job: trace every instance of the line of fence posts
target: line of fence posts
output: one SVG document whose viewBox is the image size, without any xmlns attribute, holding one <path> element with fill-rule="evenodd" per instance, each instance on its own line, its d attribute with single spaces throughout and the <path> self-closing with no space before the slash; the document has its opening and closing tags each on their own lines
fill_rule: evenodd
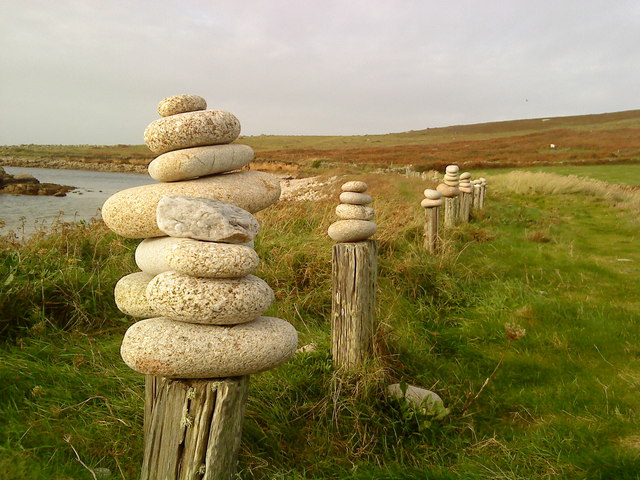
<svg viewBox="0 0 640 480">
<path fill-rule="evenodd" d="M 336 213 L 339 219 L 329 227 L 328 234 L 336 243 L 332 249 L 332 301 L 331 324 L 331 351 L 334 367 L 340 370 L 356 370 L 373 358 L 375 349 L 374 341 L 377 329 L 375 310 L 377 274 L 377 249 L 375 240 L 368 239 L 377 232 L 377 225 L 372 221 L 374 217 L 374 209 L 368 206 L 373 200 L 366 192 L 368 188 L 366 183 L 359 181 L 351 181 L 342 185 L 341 204 L 336 207 Z"/>
</svg>

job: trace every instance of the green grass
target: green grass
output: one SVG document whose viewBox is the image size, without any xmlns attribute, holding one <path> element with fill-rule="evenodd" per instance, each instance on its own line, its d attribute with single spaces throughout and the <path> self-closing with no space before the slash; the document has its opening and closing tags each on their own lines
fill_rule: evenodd
<svg viewBox="0 0 640 480">
<path fill-rule="evenodd" d="M 314 202 L 283 202 L 259 214 L 262 230 L 256 247 L 263 261 L 258 274 L 274 288 L 277 300 L 268 312 L 291 321 L 300 333 L 300 344 L 316 343 L 317 351 L 298 355 L 282 367 L 253 376 L 244 429 L 240 466 L 242 479 L 638 479 L 640 468 L 640 443 L 637 394 L 640 383 L 640 282 L 637 210 L 603 197 L 574 193 L 524 194 L 490 185 L 487 208 L 469 223 L 447 234 L 445 254 L 434 258 L 421 249 L 422 211 L 418 206 L 424 183 L 394 175 L 367 175 L 377 212 L 379 256 L 378 316 L 381 322 L 379 358 L 358 374 L 338 377 L 332 370 L 329 354 L 330 274 L 331 242 L 324 232 L 334 218 L 335 198 Z M 131 271 L 134 242 L 121 240 L 98 224 L 66 229 L 24 245 L 5 243 L 0 253 L 0 278 L 14 277 L 0 295 L 6 322 L 0 360 L 0 479 L 30 478 L 66 480 L 92 477 L 76 456 L 91 469 L 109 469 L 112 478 L 136 479 L 141 462 L 143 377 L 127 368 L 118 357 L 119 342 L 130 319 L 114 310 L 110 289 L 119 277 Z M 400 380 L 437 391 L 452 412 L 440 421 L 384 397 L 385 385 Z M 503 324 L 516 324 L 526 329 L 525 337 L 510 342 Z M 502 358 L 501 367 L 476 400 L 469 404 Z"/>
<path fill-rule="evenodd" d="M 477 172 L 477 175 L 492 175 L 517 171 L 544 172 L 552 173 L 558 175 L 573 175 L 583 177 L 591 178 L 614 184 L 625 185 L 640 185 L 640 165 L 636 164 L 629 164 L 625 165 L 595 165 L 573 166 L 545 166 L 501 169 L 493 169 L 490 171 Z"/>
</svg>

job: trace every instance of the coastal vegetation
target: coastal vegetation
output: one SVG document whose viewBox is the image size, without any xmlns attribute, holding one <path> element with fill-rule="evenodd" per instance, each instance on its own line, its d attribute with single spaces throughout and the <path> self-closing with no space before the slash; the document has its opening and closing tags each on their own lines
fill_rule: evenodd
<svg viewBox="0 0 640 480">
<path fill-rule="evenodd" d="M 334 373 L 329 355 L 330 272 L 331 242 L 325 231 L 333 219 L 340 181 L 330 182 L 314 200 L 283 201 L 258 214 L 262 229 L 255 246 L 263 262 L 258 273 L 275 290 L 276 300 L 267 313 L 291 321 L 300 333 L 300 346 L 314 345 L 281 367 L 252 377 L 240 461 L 240 477 L 260 479 L 634 479 L 640 469 L 637 392 L 640 382 L 640 304 L 638 234 L 638 190 L 588 178 L 589 171 L 572 170 L 575 177 L 555 174 L 548 166 L 545 172 L 491 172 L 487 208 L 447 234 L 443 255 L 431 256 L 422 248 L 422 191 L 434 183 L 398 174 L 361 173 L 356 177 L 368 183 L 375 202 L 379 256 L 378 316 L 380 323 L 377 360 L 352 375 Z M 138 475 L 142 453 L 143 377 L 126 367 L 117 353 L 122 335 L 132 320 L 116 310 L 111 293 L 118 278 L 136 269 L 132 259 L 137 242 L 114 235 L 100 222 L 61 225 L 21 243 L 9 236 L 0 238 L 0 307 L 2 311 L 0 358 L 0 479 L 31 478 L 65 480 L 87 478 L 134 479 Z M 388 399 L 383 390 L 391 382 L 404 382 L 433 390 L 443 398 L 449 412 L 446 418 Z M 640 184 L 640 168 L 602 166 L 631 185 Z"/>
</svg>

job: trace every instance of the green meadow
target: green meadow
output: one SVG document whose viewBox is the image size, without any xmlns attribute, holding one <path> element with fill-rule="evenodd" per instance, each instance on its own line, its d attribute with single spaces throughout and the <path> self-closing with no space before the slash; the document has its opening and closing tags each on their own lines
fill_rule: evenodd
<svg viewBox="0 0 640 480">
<path fill-rule="evenodd" d="M 516 181 L 521 172 L 486 171 L 490 182 L 486 209 L 475 214 L 470 224 L 446 232 L 444 253 L 433 257 L 422 248 L 423 210 L 418 206 L 428 182 L 393 174 L 357 176 L 369 183 L 376 213 L 379 260 L 377 356 L 365 369 L 347 375 L 334 373 L 329 355 L 331 295 L 331 244 L 325 230 L 334 219 L 338 183 L 325 200 L 281 202 L 258 214 L 262 229 L 255 246 L 263 262 L 257 273 L 275 290 L 276 300 L 267 313 L 290 321 L 299 331 L 300 345 L 316 344 L 313 351 L 298 354 L 282 367 L 253 376 L 243 432 L 239 479 L 589 479 L 640 479 L 640 306 L 639 191 L 616 184 L 640 184 L 638 166 L 531 169 L 525 187 Z M 117 350 L 125 329 L 134 321 L 116 310 L 112 292 L 118 278 L 136 270 L 132 257 L 137 243 L 117 236 L 98 223 L 65 225 L 20 244 L 8 236 L 0 238 L 0 418 L 0 479 L 136 479 L 141 464 L 144 378 L 124 365 Z M 431 389 L 442 397 L 450 413 L 444 417 L 386 398 L 385 386 L 398 381 Z"/>
</svg>

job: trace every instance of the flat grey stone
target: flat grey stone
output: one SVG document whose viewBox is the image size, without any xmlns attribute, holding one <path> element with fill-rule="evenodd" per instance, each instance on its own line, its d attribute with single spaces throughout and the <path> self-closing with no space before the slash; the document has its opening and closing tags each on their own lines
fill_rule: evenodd
<svg viewBox="0 0 640 480">
<path fill-rule="evenodd" d="M 445 172 L 449 174 L 457 174 L 459 171 L 459 167 L 456 165 L 450 165 L 446 167 Z"/>
<path fill-rule="evenodd" d="M 122 277 L 116 284 L 114 292 L 115 302 L 119 310 L 125 314 L 140 318 L 150 318 L 160 315 L 151 306 L 148 301 L 145 294 L 149 282 L 153 279 L 153 275 L 143 272 L 137 272 Z"/>
<path fill-rule="evenodd" d="M 253 272 L 259 266 L 259 257 L 253 248 L 246 245 L 228 244 L 202 241 L 185 238 L 161 237 L 144 239 L 135 250 L 135 261 L 139 268 L 144 272 L 155 276 L 166 271 L 173 271 L 197 277 L 212 278 L 220 278 L 243 277 Z"/>
<path fill-rule="evenodd" d="M 471 173 L 469 172 L 464 172 L 459 176 L 460 180 L 469 180 L 471 177 Z"/>
<path fill-rule="evenodd" d="M 377 226 L 374 222 L 359 220 L 340 220 L 333 223 L 328 229 L 328 234 L 334 241 L 338 243 L 363 241 L 375 234 L 377 230 Z"/>
<path fill-rule="evenodd" d="M 229 112 L 217 110 L 204 110 L 177 114 L 161 118 L 151 123 L 144 132 L 144 140 L 146 144 L 153 153 L 158 154 L 180 149 L 208 145 L 228 144 L 234 141 L 240 134 L 240 123 L 236 117 Z"/>
<path fill-rule="evenodd" d="M 369 195 L 364 193 L 350 192 L 344 192 L 340 194 L 339 198 L 342 203 L 356 205 L 365 205 L 373 202 L 373 198 Z"/>
<path fill-rule="evenodd" d="M 435 199 L 433 199 L 426 198 L 421 201 L 421 206 L 424 208 L 432 208 L 442 206 L 444 202 L 442 198 L 434 200 Z"/>
<path fill-rule="evenodd" d="M 363 193 L 368 190 L 368 185 L 362 181 L 349 181 L 342 185 L 341 190 L 344 192 L 352 192 Z"/>
<path fill-rule="evenodd" d="M 252 320 L 265 312 L 274 299 L 273 291 L 263 280 L 252 275 L 239 278 L 199 278 L 170 271 L 159 274 L 150 281 L 146 289 L 146 297 L 152 308 L 162 316 L 185 322 L 194 323 L 224 325 L 245 323 Z"/>
<path fill-rule="evenodd" d="M 234 144 L 226 144 L 182 149 L 164 153 L 153 160 L 148 167 L 149 174 L 153 179 L 163 182 L 169 182 L 194 178 L 235 170 L 241 168 L 250 163 L 254 156 L 252 148 L 246 145 Z"/>
<path fill-rule="evenodd" d="M 194 180 L 170 183 L 159 183 L 126 189 L 115 194 L 106 201 L 102 209 L 102 217 L 109 228 L 120 235 L 130 238 L 142 238 L 164 236 L 163 232 L 157 227 L 156 214 L 157 203 L 165 196 L 172 195 L 214 199 L 237 206 L 252 213 L 262 210 L 276 202 L 280 195 L 280 180 L 271 174 L 254 171 L 243 171 L 205 177 Z"/>
<path fill-rule="evenodd" d="M 374 208 L 361 205 L 345 204 L 341 204 L 336 207 L 335 211 L 337 216 L 341 219 L 369 220 L 373 220 L 374 216 Z"/>
<path fill-rule="evenodd" d="M 235 206 L 213 199 L 178 196 L 165 196 L 157 204 L 156 217 L 158 228 L 169 236 L 176 237 L 183 237 L 214 242 L 233 243 L 245 243 L 254 239 L 259 230 L 259 225 L 255 217 L 245 210 Z"/>
<path fill-rule="evenodd" d="M 207 108 L 206 100 L 202 97 L 195 95 L 175 95 L 164 98 L 158 105 L 157 109 L 159 114 L 163 117 L 165 117 L 177 114 L 203 110 Z"/>
<path fill-rule="evenodd" d="M 294 327 L 286 321 L 271 317 L 259 317 L 251 322 L 233 326 L 200 325 L 178 322 L 162 317 L 140 321 L 132 325 L 125 334 L 121 348 L 122 358 L 129 367 L 143 374 L 158 375 L 173 378 L 220 378 L 253 374 L 277 367 L 294 355 L 297 345 L 297 333 Z"/>
<path fill-rule="evenodd" d="M 393 384 L 388 386 L 387 391 L 388 395 L 394 398 L 400 399 L 404 399 L 406 402 L 414 407 L 423 409 L 427 411 L 431 411 L 440 412 L 440 415 L 436 416 L 436 418 L 443 418 L 447 413 L 444 407 L 441 397 L 434 392 L 418 387 L 410 385 L 406 385 L 406 390 L 403 394 L 400 384 Z"/>
</svg>

